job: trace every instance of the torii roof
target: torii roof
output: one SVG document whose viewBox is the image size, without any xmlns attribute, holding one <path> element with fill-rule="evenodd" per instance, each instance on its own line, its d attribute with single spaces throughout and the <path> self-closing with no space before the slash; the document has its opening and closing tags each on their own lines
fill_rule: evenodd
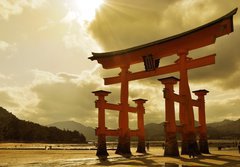
<svg viewBox="0 0 240 167">
<path fill-rule="evenodd" d="M 216 38 L 230 33 L 234 31 L 233 20 L 233 15 L 235 15 L 238 9 L 236 7 L 235 9 L 223 16 L 213 21 L 191 30 L 172 36 L 159 40 L 145 44 L 125 49 L 116 51 L 100 53 L 92 53 L 93 57 L 89 57 L 89 59 L 98 61 L 98 63 L 102 64 L 104 68 L 108 69 L 115 68 L 128 64 L 129 65 L 137 63 L 143 62 L 142 56 L 145 56 L 151 54 L 157 59 L 158 58 L 169 56 L 177 53 L 182 50 L 186 50 L 187 51 L 195 49 L 209 45 L 215 43 Z"/>
</svg>

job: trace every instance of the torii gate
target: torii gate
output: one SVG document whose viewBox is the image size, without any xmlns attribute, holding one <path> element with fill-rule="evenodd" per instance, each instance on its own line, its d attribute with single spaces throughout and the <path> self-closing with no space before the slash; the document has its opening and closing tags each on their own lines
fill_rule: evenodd
<svg viewBox="0 0 240 167">
<path fill-rule="evenodd" d="M 180 72 L 179 93 L 179 98 L 175 99 L 180 103 L 180 121 L 183 127 L 181 128 L 182 138 L 182 154 L 187 154 L 188 152 L 187 146 L 191 143 L 196 143 L 196 137 L 194 123 L 193 107 L 195 102 L 192 100 L 188 80 L 188 70 L 205 66 L 210 65 L 215 63 L 215 54 L 194 59 L 187 57 L 189 51 L 210 45 L 215 43 L 216 38 L 233 32 L 233 15 L 237 13 L 237 8 L 227 14 L 211 22 L 186 32 L 163 39 L 146 44 L 122 50 L 102 53 L 91 53 L 94 55 L 88 59 L 96 60 L 106 69 L 120 68 L 121 70 L 119 76 L 107 78 L 104 78 L 105 85 L 108 85 L 120 83 L 121 85 L 119 111 L 119 128 L 120 128 L 118 145 L 116 153 L 121 154 L 127 154 L 131 153 L 130 148 L 130 134 L 128 122 L 128 118 L 129 106 L 128 102 L 129 90 L 128 85 L 130 80 L 131 81 L 176 72 Z M 159 59 L 170 56 L 175 54 L 179 55 L 179 59 L 172 64 L 161 67 L 159 67 Z M 146 70 L 133 73 L 129 71 L 130 66 L 137 63 L 144 63 Z M 196 91 L 195 94 L 199 97 L 199 101 L 204 101 L 203 95 L 202 91 Z M 204 124 L 202 127 L 206 126 L 205 118 L 201 118 L 200 124 Z M 174 150 L 167 154 L 174 156 L 179 153 Z M 200 113 L 203 109 L 202 108 L 204 103 L 198 104 Z M 206 133 L 200 127 L 202 133 Z M 204 138 L 206 139 L 206 134 L 203 134 Z M 159 80 L 164 84 L 165 81 Z M 197 148 L 196 153 L 200 152 Z M 178 81 L 173 81 L 172 86 L 173 84 Z M 168 126 L 172 128 L 172 125 Z"/>
</svg>

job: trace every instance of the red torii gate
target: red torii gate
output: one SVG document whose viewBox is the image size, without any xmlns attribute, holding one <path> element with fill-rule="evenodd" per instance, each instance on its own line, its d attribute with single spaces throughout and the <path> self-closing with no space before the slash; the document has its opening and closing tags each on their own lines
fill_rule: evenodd
<svg viewBox="0 0 240 167">
<path fill-rule="evenodd" d="M 199 103 L 194 106 L 199 107 L 199 113 L 204 112 L 204 117 L 200 113 L 201 121 L 199 116 L 200 127 L 199 130 L 202 137 L 202 143 L 207 143 L 206 134 L 205 109 L 203 109 L 204 105 L 204 99 L 203 95 L 208 92 L 199 90 L 194 92 L 198 97 L 199 102 L 192 100 L 188 80 L 188 76 L 187 72 L 189 69 L 198 68 L 204 66 L 210 65 L 215 63 L 215 54 L 194 59 L 187 57 L 189 51 L 210 45 L 215 43 L 216 38 L 233 32 L 233 16 L 237 11 L 237 7 L 236 9 L 216 20 L 186 32 L 163 39 L 139 46 L 117 51 L 101 53 L 91 53 L 94 55 L 88 59 L 96 60 L 102 65 L 104 69 L 120 68 L 121 70 L 119 76 L 107 78 L 104 78 L 105 85 L 120 83 L 121 85 L 120 103 L 118 108 L 119 112 L 119 133 L 117 134 L 119 137 L 118 145 L 116 153 L 121 154 L 131 154 L 130 147 L 130 140 L 131 132 L 129 129 L 128 116 L 128 112 L 130 112 L 130 108 L 128 102 L 129 91 L 128 87 L 129 81 L 130 81 L 176 72 L 180 72 L 179 92 L 179 96 L 173 96 L 177 99 L 170 99 L 180 103 L 180 121 L 183 127 L 180 131 L 182 135 L 182 154 L 187 154 L 188 150 L 187 146 L 191 143 L 196 143 L 196 137 L 194 123 L 194 118 L 193 109 L 194 103 Z M 159 63 L 159 59 L 170 56 L 175 54 L 179 55 L 179 59 L 172 64 L 161 67 L 158 67 Z M 144 62 L 145 70 L 133 73 L 129 71 L 130 65 Z M 170 145 L 169 150 L 165 149 L 165 154 L 174 156 L 179 154 L 166 139 L 166 144 Z M 163 84 L 167 84 L 166 78 L 160 80 Z M 171 82 L 172 86 L 176 81 L 176 79 L 170 78 Z M 173 112 L 172 104 L 169 110 L 165 112 Z M 171 123 L 167 129 L 170 129 L 174 128 Z M 196 153 L 200 153 L 196 144 Z M 103 151 L 99 151 L 102 147 L 97 147 L 99 152 L 105 152 Z M 97 106 L 100 112 L 101 106 Z M 113 135 L 109 133 L 110 134 L 105 133 L 104 135 Z M 99 117 L 99 121 L 104 118 Z M 97 133 L 100 139 L 100 133 Z M 97 95 L 97 92 L 93 92 Z M 144 136 L 144 133 L 140 135 Z"/>
</svg>

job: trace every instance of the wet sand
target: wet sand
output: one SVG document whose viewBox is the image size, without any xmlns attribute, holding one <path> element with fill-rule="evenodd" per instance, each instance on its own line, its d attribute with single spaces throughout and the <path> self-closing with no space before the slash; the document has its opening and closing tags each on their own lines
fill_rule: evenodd
<svg viewBox="0 0 240 167">
<path fill-rule="evenodd" d="M 41 166 L 46 167 L 62 166 L 66 167 L 87 166 L 167 166 L 171 167 L 198 166 L 240 166 L 240 155 L 236 149 L 227 148 L 219 151 L 215 148 L 210 148 L 211 155 L 204 154 L 195 158 L 189 158 L 188 156 L 184 155 L 178 158 L 166 157 L 163 156 L 163 149 L 159 147 L 151 147 L 148 154 L 142 155 L 144 154 L 135 153 L 136 148 L 131 148 L 133 155 L 128 158 L 118 155 L 114 154 L 115 150 L 108 150 L 109 155 L 108 159 L 104 161 L 99 160 L 95 155 L 97 150 L 90 150 L 86 147 L 81 150 L 69 150 L 67 146 L 66 149 L 50 150 L 46 150 L 40 149 L 36 150 L 32 149 L 27 150 L 21 149 L 18 150 L 14 149 L 1 149 L 2 148 L 10 148 L 11 145 L 3 145 L 5 146 L 0 146 L 0 166 L 26 166 L 37 167 Z M 43 145 L 34 145 L 34 148 L 43 148 Z M 29 145 L 21 145 L 22 149 Z M 56 147 L 61 148 L 61 145 Z M 17 146 L 12 146 L 12 148 Z"/>
</svg>

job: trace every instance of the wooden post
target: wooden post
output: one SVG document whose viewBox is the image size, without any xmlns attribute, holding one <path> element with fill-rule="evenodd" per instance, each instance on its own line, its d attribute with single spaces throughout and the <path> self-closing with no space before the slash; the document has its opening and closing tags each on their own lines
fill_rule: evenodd
<svg viewBox="0 0 240 167">
<path fill-rule="evenodd" d="M 120 75 L 121 81 L 121 88 L 120 101 L 121 109 L 119 113 L 119 124 L 120 132 L 118 144 L 117 149 L 115 153 L 118 154 L 124 155 L 131 154 L 130 145 L 130 134 L 129 130 L 128 113 L 128 106 L 129 108 L 128 99 L 129 94 L 128 81 L 128 76 L 129 70 L 128 72 L 129 66 L 130 65 L 124 65 L 126 66 L 121 66 L 121 71 Z"/>
<path fill-rule="evenodd" d="M 105 118 L 105 104 L 106 106 L 105 96 L 106 96 L 111 93 L 106 91 L 100 90 L 101 91 L 97 91 L 91 92 L 95 94 L 95 96 L 98 96 L 98 100 L 95 101 L 95 105 L 97 109 L 98 107 L 98 128 L 96 130 L 96 134 L 98 137 L 97 151 L 96 155 L 99 157 L 107 157 L 109 155 L 107 151 L 106 144 L 106 135 Z"/>
<path fill-rule="evenodd" d="M 192 59 L 187 57 L 188 51 L 186 50 L 181 50 L 177 53 L 180 59 L 176 62 L 180 64 L 180 78 L 179 91 L 179 95 L 183 97 L 184 98 L 183 103 L 180 103 L 180 123 L 181 123 L 183 127 L 182 136 L 182 145 L 181 154 L 188 154 L 189 152 L 188 148 L 190 144 L 195 147 L 191 149 L 193 149 L 195 154 L 200 154 L 196 140 L 195 127 L 194 122 L 194 118 L 193 107 L 191 103 L 192 99 L 188 81 L 187 64 L 187 62 L 191 60 Z"/>
<path fill-rule="evenodd" d="M 137 105 L 137 109 L 138 109 L 137 113 L 138 129 L 138 142 L 137 151 L 135 152 L 142 153 L 146 153 L 145 146 L 145 139 L 144 122 L 144 116 L 145 110 L 143 104 L 148 100 L 142 99 L 135 99 L 137 100 L 133 100 Z"/>
<path fill-rule="evenodd" d="M 167 78 L 159 79 L 160 82 L 165 85 L 165 87 L 163 91 L 164 92 L 165 104 L 165 127 L 165 145 L 164 156 L 179 156 L 178 146 L 177 142 L 176 133 L 175 111 L 174 104 L 174 89 L 173 85 L 177 83 L 180 80 L 174 77 L 169 77 Z"/>
<path fill-rule="evenodd" d="M 204 89 L 202 90 L 193 91 L 193 92 L 197 97 L 198 95 L 199 107 L 198 105 L 199 111 L 199 125 L 200 123 L 199 132 L 199 138 L 200 136 L 199 142 L 200 152 L 203 153 L 208 154 L 210 153 L 209 150 L 207 136 L 206 118 L 205 113 L 205 95 L 210 91 L 208 91 Z"/>
</svg>

